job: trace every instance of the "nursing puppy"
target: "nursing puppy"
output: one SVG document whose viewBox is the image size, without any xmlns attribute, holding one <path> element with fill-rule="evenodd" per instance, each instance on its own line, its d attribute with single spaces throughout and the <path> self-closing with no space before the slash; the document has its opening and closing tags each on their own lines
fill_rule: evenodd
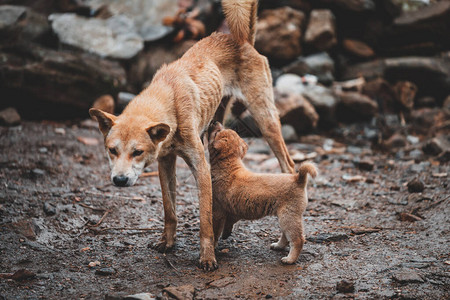
<svg viewBox="0 0 450 300">
<path fill-rule="evenodd" d="M 277 215 L 282 233 L 278 242 L 271 245 L 271 249 L 282 250 L 289 244 L 290 248 L 289 254 L 280 260 L 285 264 L 293 264 L 299 256 L 305 242 L 302 217 L 308 201 L 307 196 L 307 175 L 310 174 L 314 178 L 317 174 L 317 170 L 314 164 L 307 162 L 301 165 L 297 174 L 255 174 L 244 167 L 242 160 L 249 146 L 234 131 L 224 128 L 218 121 L 210 127 L 209 147 L 213 193 L 213 224 L 216 246 L 219 237 L 226 238 L 230 235 L 234 223 L 241 219 L 252 220 L 261 218 L 270 215 Z"/>
<path fill-rule="evenodd" d="M 163 233 L 156 248 L 162 252 L 174 247 L 177 223 L 176 210 L 176 178 L 175 173 L 177 156 L 183 158 L 190 168 L 196 181 L 199 193 L 200 223 L 200 266 L 206 270 L 214 270 L 217 266 L 214 250 L 214 237 L 212 223 L 212 190 L 209 166 L 205 157 L 201 136 L 213 118 L 220 121 L 231 98 L 237 99 L 248 107 L 263 135 L 271 147 L 279 161 L 283 172 L 293 172 L 294 163 L 289 155 L 281 135 L 281 126 L 273 98 L 272 79 L 267 59 L 256 51 L 254 47 L 257 0 L 223 0 L 222 3 L 231 34 L 215 33 L 197 43 L 178 60 L 161 68 L 154 76 L 150 85 L 130 102 L 121 115 L 117 117 L 97 109 L 91 109 L 90 114 L 98 120 L 100 130 L 103 134 L 105 145 L 111 168 L 111 179 L 116 186 L 133 186 L 145 167 L 157 160 L 163 200 L 165 224 Z"/>
</svg>

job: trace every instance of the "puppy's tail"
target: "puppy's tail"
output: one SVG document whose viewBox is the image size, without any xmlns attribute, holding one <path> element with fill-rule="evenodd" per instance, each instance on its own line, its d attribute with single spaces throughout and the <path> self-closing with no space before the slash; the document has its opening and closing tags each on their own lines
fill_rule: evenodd
<svg viewBox="0 0 450 300">
<path fill-rule="evenodd" d="M 257 0 L 222 0 L 222 5 L 223 9 L 231 34 L 238 43 L 241 44 L 247 42 L 254 46 L 255 40 L 256 31 L 257 9 Z"/>
<path fill-rule="evenodd" d="M 317 176 L 318 172 L 317 168 L 315 164 L 310 162 L 305 162 L 301 164 L 298 171 L 298 182 L 302 184 L 306 184 L 307 182 L 307 177 L 308 173 L 311 177 L 315 178 Z"/>
</svg>

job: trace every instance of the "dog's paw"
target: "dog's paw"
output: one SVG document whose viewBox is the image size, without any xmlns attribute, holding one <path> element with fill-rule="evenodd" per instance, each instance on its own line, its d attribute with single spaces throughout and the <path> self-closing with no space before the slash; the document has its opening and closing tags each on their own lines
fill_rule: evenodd
<svg viewBox="0 0 450 300">
<path fill-rule="evenodd" d="M 161 240 L 154 244 L 153 244 L 151 248 L 161 253 L 164 253 L 169 251 L 173 249 L 174 248 L 174 244 L 173 243 L 169 245 L 165 240 Z"/>
<path fill-rule="evenodd" d="M 289 264 L 294 264 L 296 260 L 289 259 L 289 257 L 283 257 L 282 259 L 281 257 L 281 261 L 283 264 L 287 264 L 291 265 Z"/>
<path fill-rule="evenodd" d="M 286 247 L 284 246 L 279 245 L 279 243 L 273 243 L 270 245 L 270 249 L 273 250 L 280 251 L 285 250 Z"/>
<path fill-rule="evenodd" d="M 218 265 L 216 259 L 200 259 L 199 264 L 200 264 L 200 268 L 207 272 L 216 270 L 218 267 Z"/>
</svg>

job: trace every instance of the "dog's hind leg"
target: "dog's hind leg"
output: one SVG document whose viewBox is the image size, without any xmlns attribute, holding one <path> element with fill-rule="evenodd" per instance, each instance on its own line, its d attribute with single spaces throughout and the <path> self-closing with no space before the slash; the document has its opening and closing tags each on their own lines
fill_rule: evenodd
<svg viewBox="0 0 450 300">
<path fill-rule="evenodd" d="M 257 124 L 263 136 L 266 140 L 279 161 L 282 172 L 287 173 L 294 173 L 294 163 L 289 154 L 281 132 L 281 126 L 277 110 L 274 103 L 273 96 L 273 92 L 271 87 L 268 87 L 254 94 L 246 93 L 246 96 L 249 110 Z"/>
<path fill-rule="evenodd" d="M 175 241 L 177 221 L 176 212 L 176 155 L 170 155 L 159 159 L 159 163 L 158 167 L 162 193 L 164 212 L 164 231 L 159 242 L 155 247 L 159 252 L 164 252 L 174 246 Z"/>
<path fill-rule="evenodd" d="M 227 219 L 226 217 L 226 222 L 225 222 L 222 234 L 222 239 L 226 239 L 231 235 L 233 228 L 233 227 L 236 222 L 233 218 L 228 217 Z"/>
<path fill-rule="evenodd" d="M 283 231 L 282 234 L 278 241 L 279 242 L 273 243 L 270 245 L 270 249 L 275 250 L 284 250 L 289 243 Z"/>
<path fill-rule="evenodd" d="M 281 261 L 284 264 L 291 264 L 295 263 L 299 256 L 302 250 L 305 241 L 303 229 L 303 222 L 299 216 L 291 214 L 280 215 L 279 218 L 280 226 L 283 233 L 288 241 L 289 241 L 290 249 L 288 256 L 282 258 Z"/>
</svg>

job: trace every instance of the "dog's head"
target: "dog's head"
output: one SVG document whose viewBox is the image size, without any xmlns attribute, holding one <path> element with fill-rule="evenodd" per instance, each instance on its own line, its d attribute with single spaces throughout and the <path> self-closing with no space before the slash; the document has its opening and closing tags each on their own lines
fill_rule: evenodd
<svg viewBox="0 0 450 300">
<path fill-rule="evenodd" d="M 130 186 L 134 185 L 146 166 L 155 161 L 159 153 L 161 144 L 166 138 L 170 131 L 168 124 L 151 122 L 145 118 L 137 116 L 133 118 L 125 117 L 122 115 L 118 117 L 100 110 L 92 108 L 88 113 L 98 121 L 100 131 L 104 136 L 104 142 L 111 169 L 111 180 L 117 186 Z"/>
<path fill-rule="evenodd" d="M 230 129 L 224 129 L 223 125 L 219 122 L 215 122 L 210 126 L 209 131 L 209 144 L 208 146 L 211 159 L 238 158 L 242 159 L 245 155 L 247 151 L 248 146 L 242 138 L 234 131 Z"/>
</svg>

